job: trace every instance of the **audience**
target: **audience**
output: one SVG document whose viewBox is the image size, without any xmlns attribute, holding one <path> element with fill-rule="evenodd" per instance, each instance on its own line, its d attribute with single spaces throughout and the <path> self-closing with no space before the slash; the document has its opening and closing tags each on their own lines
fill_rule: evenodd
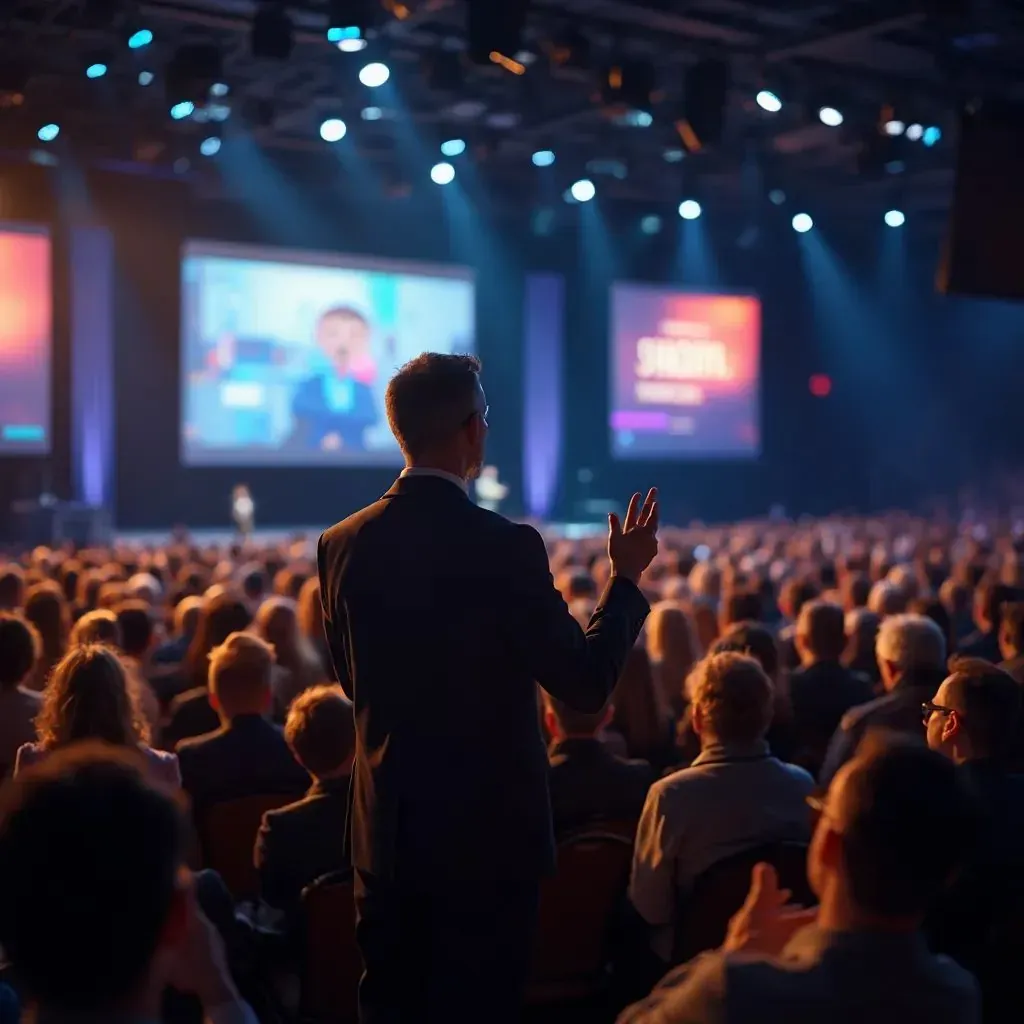
<svg viewBox="0 0 1024 1024">
<path fill-rule="evenodd" d="M 325 681 L 323 667 L 312 645 L 300 631 L 295 602 L 288 597 L 276 596 L 265 600 L 257 612 L 254 624 L 256 633 L 274 649 L 275 669 L 273 683 L 274 713 L 278 719 L 283 721 L 293 700 L 300 694 L 311 687 Z"/>
<path fill-rule="evenodd" d="M 69 647 L 75 647 L 87 644 L 101 644 L 118 649 L 122 646 L 121 630 L 116 613 L 106 609 L 96 609 L 82 615 L 72 626 L 69 636 Z"/>
<path fill-rule="evenodd" d="M 965 656 L 982 658 L 997 664 L 1001 659 L 999 639 L 1003 605 L 1016 599 L 1016 590 L 1000 582 L 995 574 L 987 574 L 982 579 L 975 591 L 973 610 L 973 619 L 977 629 L 961 642 L 959 652 Z"/>
<path fill-rule="evenodd" d="M 684 712 L 686 701 L 684 689 L 685 681 L 700 656 L 695 630 L 690 617 L 679 603 L 667 600 L 654 604 L 645 625 L 645 641 L 652 672 L 665 704 L 677 718 Z"/>
<path fill-rule="evenodd" d="M 23 613 L 26 619 L 34 625 L 41 639 L 41 652 L 29 688 L 39 691 L 43 689 L 52 669 L 65 654 L 70 624 L 67 606 L 60 586 L 50 580 L 33 585 L 26 593 Z"/>
<path fill-rule="evenodd" d="M 764 739 L 771 721 L 773 694 L 771 682 L 755 659 L 736 653 L 712 655 L 694 669 L 691 712 L 694 730 L 701 739 L 701 755 L 689 766 L 656 782 L 649 790 L 637 834 L 630 890 L 631 902 L 652 931 L 652 948 L 666 962 L 671 954 L 677 910 L 691 885 L 703 871 L 725 857 L 769 841 L 808 839 L 809 817 L 805 799 L 815 784 L 807 771 L 773 758 Z"/>
<path fill-rule="evenodd" d="M 270 906 L 287 911 L 296 907 L 302 889 L 324 874 L 346 868 L 345 831 L 350 779 L 355 749 L 355 731 L 352 705 L 338 686 L 316 686 L 301 693 L 290 706 L 285 727 L 285 739 L 296 761 L 306 770 L 314 782 L 301 800 L 264 815 L 253 855 L 259 873 L 262 899 Z"/>
<path fill-rule="evenodd" d="M 268 720 L 272 705 L 271 679 L 274 661 L 271 647 L 253 634 L 234 632 L 209 654 L 210 702 L 220 719 L 221 726 L 208 734 L 180 741 L 176 748 L 181 767 L 182 781 L 197 813 L 202 813 L 213 804 L 246 796 L 269 794 L 302 794 L 310 784 L 309 774 L 293 757 L 281 729 Z"/>
<path fill-rule="evenodd" d="M 25 588 L 24 575 L 20 568 L 15 565 L 7 564 L 0 569 L 0 610 L 17 611 L 23 607 Z"/>
<path fill-rule="evenodd" d="M 849 711 L 843 718 L 832 740 L 819 777 L 820 784 L 826 787 L 840 766 L 852 757 L 864 736 L 872 729 L 884 729 L 923 738 L 923 729 L 920 711 L 922 703 L 932 699 L 945 674 L 946 644 L 941 629 L 930 619 L 919 615 L 904 614 L 891 616 L 883 620 L 876 640 L 876 652 L 884 695 Z"/>
<path fill-rule="evenodd" d="M 189 595 L 181 598 L 174 608 L 172 634 L 157 647 L 152 658 L 154 665 L 166 666 L 176 666 L 183 662 L 193 638 L 196 632 L 203 603 L 202 597 Z"/>
<path fill-rule="evenodd" d="M 6 776 L 13 766 L 19 747 L 36 739 L 35 720 L 42 708 L 42 696 L 27 687 L 33 678 L 36 663 L 41 653 L 41 642 L 35 627 L 15 612 L 0 611 L 0 776 Z"/>
<path fill-rule="evenodd" d="M 623 1012 L 618 1024 L 701 1024 L 722 1021 L 804 1024 L 839 1021 L 897 1024 L 915 1020 L 932 1024 L 973 1024 L 980 1019 L 977 984 L 965 969 L 928 951 L 921 928 L 927 911 L 969 852 L 976 814 L 967 789 L 950 762 L 919 746 L 898 742 L 862 752 L 837 772 L 823 801 L 808 856 L 808 879 L 821 904 L 814 912 L 791 909 L 770 865 L 757 865 L 746 903 L 732 920 L 722 949 L 703 955 L 668 974 L 649 998 Z"/>
<path fill-rule="evenodd" d="M 860 607 L 846 613 L 844 627 L 847 640 L 842 659 L 842 663 L 852 671 L 866 677 L 873 686 L 880 681 L 880 672 L 875 652 L 876 640 L 881 621 L 880 616 L 864 607 Z"/>
<path fill-rule="evenodd" d="M 1002 659 L 1001 667 L 1013 677 L 1019 685 L 1024 686 L 1024 602 L 1016 601 L 1004 604 L 1000 628 L 999 639 L 1000 652 Z"/>
<path fill-rule="evenodd" d="M 26 743 L 17 752 L 14 769 L 15 775 L 29 766 L 48 757 L 53 751 L 84 740 L 94 740 L 135 751 L 140 757 L 152 778 L 163 785 L 176 788 L 181 782 L 177 756 L 150 748 L 148 727 L 139 705 L 137 693 L 130 683 L 124 664 L 114 651 L 102 645 L 86 644 L 71 649 L 55 667 L 43 696 L 42 707 L 36 722 L 38 741 Z"/>
</svg>

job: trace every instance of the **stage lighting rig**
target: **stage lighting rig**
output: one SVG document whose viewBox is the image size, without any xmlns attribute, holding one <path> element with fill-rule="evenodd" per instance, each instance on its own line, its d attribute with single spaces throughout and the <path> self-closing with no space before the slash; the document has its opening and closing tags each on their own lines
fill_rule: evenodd
<svg viewBox="0 0 1024 1024">
<path fill-rule="evenodd" d="M 345 52 L 357 52 L 365 47 L 369 35 L 382 26 L 386 16 L 385 11 L 380 0 L 329 0 L 328 9 L 327 39 Z"/>
</svg>

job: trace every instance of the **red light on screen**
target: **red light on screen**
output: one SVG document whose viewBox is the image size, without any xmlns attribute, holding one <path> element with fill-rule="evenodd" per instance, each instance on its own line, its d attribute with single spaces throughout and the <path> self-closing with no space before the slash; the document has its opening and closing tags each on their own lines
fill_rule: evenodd
<svg viewBox="0 0 1024 1024">
<path fill-rule="evenodd" d="M 831 393 L 832 387 L 832 382 L 830 377 L 825 374 L 813 374 L 809 379 L 809 390 L 812 395 L 819 398 L 825 398 Z"/>
</svg>

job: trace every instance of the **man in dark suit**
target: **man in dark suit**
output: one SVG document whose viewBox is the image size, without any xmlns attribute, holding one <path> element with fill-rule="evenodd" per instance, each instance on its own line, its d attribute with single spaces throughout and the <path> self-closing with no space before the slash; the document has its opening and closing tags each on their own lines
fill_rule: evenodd
<svg viewBox="0 0 1024 1024">
<path fill-rule="evenodd" d="M 260 878 L 262 898 L 271 906 L 284 910 L 294 909 L 304 888 L 322 875 L 348 867 L 344 844 L 349 785 L 355 745 L 355 729 L 351 703 L 337 686 L 320 686 L 305 690 L 290 705 L 285 728 L 285 737 L 296 759 L 315 781 L 302 800 L 265 814 L 255 845 L 254 859 Z"/>
<path fill-rule="evenodd" d="M 1002 661 L 999 640 L 1003 606 L 1018 599 L 1018 594 L 1014 588 L 1000 582 L 997 577 L 990 573 L 984 576 L 976 587 L 973 605 L 973 617 L 977 629 L 960 643 L 959 653 L 963 656 L 982 658 L 994 663 Z"/>
<path fill-rule="evenodd" d="M 248 796 L 267 794 L 302 794 L 310 783 L 308 773 L 294 759 L 281 730 L 267 719 L 272 704 L 271 685 L 273 650 L 264 641 L 249 633 L 232 633 L 222 646 L 211 651 L 209 673 L 211 702 L 221 717 L 222 724 L 219 729 L 201 736 L 181 741 L 176 748 L 180 764 L 183 787 L 191 798 L 195 812 L 201 812 L 213 804 Z"/>
<path fill-rule="evenodd" d="M 328 530 L 320 539 L 318 561 L 326 629 L 338 678 L 355 706 L 357 737 L 350 828 L 360 943 L 366 970 L 359 993 L 363 1022 L 518 1021 L 520 996 L 529 966 L 540 878 L 554 867 L 554 846 L 547 783 L 548 763 L 537 714 L 536 684 L 577 709 L 596 714 L 605 706 L 649 609 L 636 584 L 657 551 L 657 495 L 634 496 L 624 523 L 610 516 L 609 542 L 612 576 L 586 632 L 581 630 L 553 585 L 544 544 L 538 533 L 476 506 L 467 496 L 467 483 L 483 465 L 488 409 L 473 357 L 425 354 L 403 368 L 389 383 L 386 399 L 389 422 L 406 458 L 407 469 L 383 498 Z"/>
<path fill-rule="evenodd" d="M 552 739 L 549 749 L 550 772 L 549 783 L 554 829 L 558 836 L 605 822 L 637 822 L 642 812 L 647 792 L 658 775 L 646 760 L 621 758 L 611 752 L 598 736 L 611 719 L 611 705 L 595 716 L 577 711 L 545 693 L 545 724 Z"/>
</svg>

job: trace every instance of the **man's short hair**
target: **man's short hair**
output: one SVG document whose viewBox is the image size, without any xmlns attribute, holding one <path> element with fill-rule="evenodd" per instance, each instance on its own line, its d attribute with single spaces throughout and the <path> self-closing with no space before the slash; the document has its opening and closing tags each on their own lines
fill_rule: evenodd
<svg viewBox="0 0 1024 1024">
<path fill-rule="evenodd" d="M 42 648 L 40 636 L 34 626 L 18 613 L 0 611 L 0 689 L 12 689 L 24 681 L 33 671 L 41 653 Z"/>
<path fill-rule="evenodd" d="M 0 792 L 0 942 L 17 978 L 29 997 L 45 1008 L 71 1017 L 93 1015 L 98 1019 L 123 1008 L 124 999 L 134 995 L 150 967 L 172 906 L 183 855 L 185 830 L 182 814 L 172 797 L 148 784 L 137 753 L 90 742 L 56 751 L 43 762 L 21 773 Z"/>
<path fill-rule="evenodd" d="M 776 678 L 779 668 L 779 654 L 777 642 L 771 630 L 757 622 L 740 622 L 731 627 L 713 643 L 708 653 L 714 655 L 729 652 L 745 654 L 756 659 L 770 679 Z"/>
<path fill-rule="evenodd" d="M 1020 596 L 1016 588 L 1002 583 L 995 574 L 986 573 L 978 585 L 975 594 L 975 601 L 987 620 L 997 629 L 1000 625 L 1004 605 L 1014 601 Z"/>
<path fill-rule="evenodd" d="M 144 600 L 135 599 L 122 602 L 114 609 L 121 634 L 121 648 L 127 656 L 139 659 L 145 655 L 153 641 L 154 627 L 150 606 Z"/>
<path fill-rule="evenodd" d="M 475 356 L 425 353 L 401 367 L 388 383 L 385 400 L 389 425 L 404 454 L 414 458 L 435 447 L 447 443 L 474 413 L 474 401 L 481 365 Z"/>
<path fill-rule="evenodd" d="M 901 614 L 882 619 L 876 640 L 876 655 L 879 661 L 891 663 L 904 672 L 917 669 L 941 669 L 945 666 L 946 650 L 946 641 L 941 629 L 934 621 L 924 616 L 912 614 Z"/>
<path fill-rule="evenodd" d="M 285 737 L 297 761 L 313 776 L 322 776 L 334 772 L 352 758 L 355 742 L 355 730 L 353 707 L 339 686 L 322 685 L 308 689 L 295 698 L 288 711 L 285 728 Z"/>
<path fill-rule="evenodd" d="M 69 646 L 73 647 L 85 644 L 101 644 L 120 649 L 122 648 L 120 628 L 116 614 L 108 609 L 95 609 L 80 617 L 72 628 L 69 639 Z"/>
<path fill-rule="evenodd" d="M 803 604 L 796 626 L 796 634 L 809 652 L 815 657 L 823 661 L 836 662 L 840 660 L 846 644 L 845 623 L 845 615 L 840 605 L 823 600 L 815 600 Z"/>
<path fill-rule="evenodd" d="M 20 608 L 24 601 L 25 585 L 24 574 L 17 565 L 6 565 L 0 571 L 0 608 L 13 609 Z"/>
<path fill-rule="evenodd" d="M 728 652 L 707 657 L 694 668 L 691 681 L 688 685 L 694 705 L 699 706 L 703 714 L 706 732 L 722 743 L 751 743 L 763 738 L 771 723 L 773 700 L 773 688 L 770 680 L 756 659 L 742 654 Z"/>
<path fill-rule="evenodd" d="M 951 693 L 950 704 L 962 713 L 961 727 L 970 739 L 978 756 L 1000 757 L 1008 754 L 1017 737 L 1021 710 L 1021 692 L 1016 680 L 1006 672 L 981 658 L 957 657 L 952 660 L 946 686 Z"/>
<path fill-rule="evenodd" d="M 727 626 L 736 623 L 750 621 L 756 622 L 763 620 L 763 604 L 761 594 L 755 590 L 748 588 L 740 588 L 730 592 L 725 596 L 722 617 L 722 621 Z"/>
<path fill-rule="evenodd" d="M 1013 601 L 1004 605 L 1001 623 L 1001 632 L 1003 637 L 1019 654 L 1024 652 L 1024 601 Z"/>
<path fill-rule="evenodd" d="M 953 761 L 910 740 L 874 740 L 851 764 L 840 806 L 832 809 L 841 838 L 847 879 L 855 903 L 861 910 L 882 916 L 917 916 L 926 910 L 970 849 L 978 822 L 975 808 Z"/>
<path fill-rule="evenodd" d="M 369 322 L 366 316 L 354 307 L 346 305 L 339 305 L 326 309 L 318 318 L 318 324 L 323 322 L 331 318 L 343 318 L 356 320 L 368 326 Z"/>
<path fill-rule="evenodd" d="M 230 715 L 235 706 L 249 704 L 270 691 L 272 671 L 275 660 L 273 648 L 262 639 L 253 634 L 245 632 L 232 632 L 222 644 L 211 651 L 209 657 L 209 686 L 225 713 Z"/>
</svg>

